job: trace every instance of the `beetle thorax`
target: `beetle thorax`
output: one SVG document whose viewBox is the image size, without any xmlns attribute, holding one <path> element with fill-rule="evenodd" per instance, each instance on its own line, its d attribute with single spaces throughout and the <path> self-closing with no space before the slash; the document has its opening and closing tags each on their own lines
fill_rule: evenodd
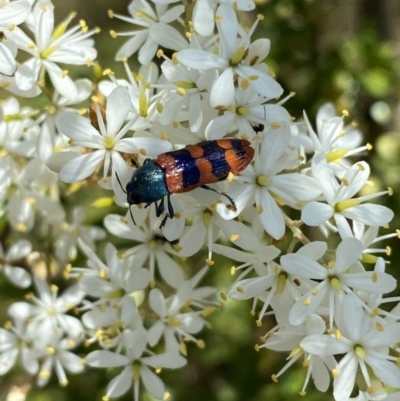
<svg viewBox="0 0 400 401">
<path fill-rule="evenodd" d="M 152 203 L 161 199 L 168 195 L 169 193 L 166 187 L 165 182 L 164 173 L 160 166 L 152 160 L 149 161 L 134 171 L 131 180 L 127 185 L 126 189 L 127 193 L 127 200 L 129 204 Z"/>
</svg>

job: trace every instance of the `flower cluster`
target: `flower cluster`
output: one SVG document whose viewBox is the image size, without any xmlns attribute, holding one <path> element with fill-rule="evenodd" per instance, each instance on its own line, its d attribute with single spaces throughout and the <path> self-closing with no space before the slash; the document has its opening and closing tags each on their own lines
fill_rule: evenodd
<svg viewBox="0 0 400 401">
<path fill-rule="evenodd" d="M 372 244 L 399 233 L 378 234 L 394 218 L 390 208 L 370 201 L 391 193 L 391 189 L 375 193 L 363 191 L 371 176 L 368 162 L 355 160 L 371 148 L 361 145 L 362 135 L 356 127 L 344 124 L 347 113 L 337 117 L 332 104 L 323 104 L 317 115 L 316 130 L 307 117 L 295 122 L 283 105 L 294 95 L 286 94 L 268 66 L 269 39 L 252 39 L 261 15 L 248 30 L 241 25 L 237 11 L 253 11 L 253 1 L 196 1 L 190 20 L 185 21 L 186 6 L 169 1 L 133 0 L 128 7 L 129 17 L 109 11 L 109 17 L 126 21 L 137 29 L 129 33 L 111 31 L 111 37 L 130 36 L 114 56 L 125 66 L 126 76 L 118 77 L 108 68 L 94 84 L 88 79 L 73 80 L 58 64 L 94 66 L 96 54 L 92 37 L 98 30 L 90 30 L 84 21 L 69 29 L 74 13 L 54 27 L 54 5 L 48 0 L 16 0 L 0 4 L 0 86 L 17 96 L 46 98 L 46 106 L 21 107 L 15 97 L 8 98 L 0 106 L 0 183 L 1 211 L 12 233 L 0 253 L 2 271 L 12 284 L 27 289 L 33 282 L 37 294 L 9 306 L 10 321 L 0 332 L 0 375 L 9 372 L 19 356 L 24 370 L 37 377 L 38 386 L 47 385 L 53 369 L 61 385 L 68 384 L 66 372 L 83 373 L 85 367 L 115 368 L 116 373 L 108 384 L 104 399 L 121 396 L 131 389 L 135 401 L 139 400 L 140 384 L 157 399 L 170 397 L 159 375 L 162 368 L 177 369 L 187 364 L 188 344 L 205 345 L 199 334 L 207 323 L 207 316 L 216 309 L 215 288 L 199 285 L 218 254 L 237 262 L 231 273 L 237 277 L 221 298 L 252 301 L 252 312 L 260 328 L 268 315 L 275 318 L 276 326 L 267 331 L 255 348 L 289 352 L 288 363 L 271 379 L 275 380 L 302 356 L 307 374 L 300 394 L 304 395 L 311 377 L 318 390 L 326 392 L 333 377 L 333 395 L 336 401 L 348 401 L 356 388 L 360 390 L 357 400 L 394 400 L 385 387 L 400 388 L 400 370 L 396 356 L 400 335 L 399 299 L 382 297 L 396 288 L 396 280 L 385 271 L 385 251 Z M 207 155 L 190 157 L 198 162 L 199 178 L 193 177 L 194 191 L 169 191 L 167 212 L 160 195 L 160 205 L 134 201 L 130 181 L 133 173 L 159 155 L 207 140 L 217 148 L 223 138 L 248 140 L 255 156 L 239 175 L 216 176 L 226 181 L 208 186 L 213 166 Z M 70 194 L 96 186 L 103 190 L 94 207 L 119 205 L 121 214 L 105 213 L 103 227 L 85 224 L 85 209 L 65 201 Z M 60 296 L 56 286 L 45 283 L 46 274 L 73 281 Z M 184 268 L 184 260 L 193 255 L 204 267 L 191 277 Z M 154 192 L 156 176 L 151 176 L 138 190 L 142 200 Z M 187 160 L 179 167 L 168 167 L 176 182 L 183 182 Z M 301 228 L 314 226 L 325 240 L 311 241 Z M 130 71 L 129 60 L 136 56 L 141 65 L 137 72 Z M 31 55 L 23 63 L 17 60 L 18 50 Z M 88 110 L 79 106 L 91 96 L 92 104 Z M 380 306 L 388 302 L 397 303 L 390 312 Z M 104 256 L 96 250 L 96 242 L 101 242 Z M 90 347 L 84 356 L 79 344 Z M 202 247 L 207 247 L 207 257 L 200 256 Z"/>
</svg>

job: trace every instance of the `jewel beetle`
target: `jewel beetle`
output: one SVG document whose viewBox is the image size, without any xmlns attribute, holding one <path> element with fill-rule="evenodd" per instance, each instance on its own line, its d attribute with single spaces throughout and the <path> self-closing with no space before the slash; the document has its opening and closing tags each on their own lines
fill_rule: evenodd
<svg viewBox="0 0 400 401">
<path fill-rule="evenodd" d="M 168 211 L 161 222 L 160 229 L 164 226 L 168 217 L 173 219 L 174 211 L 170 198 L 171 194 L 188 192 L 198 187 L 218 193 L 226 197 L 230 202 L 232 208 L 236 209 L 235 202 L 230 196 L 207 185 L 225 180 L 230 173 L 237 174 L 246 168 L 254 158 L 254 150 L 251 146 L 249 141 L 235 138 L 211 140 L 189 145 L 184 148 L 160 154 L 156 159 L 146 159 L 143 164 L 133 172 L 131 180 L 126 186 L 127 201 L 129 205 L 144 203 L 146 207 L 155 202 L 157 217 L 161 216 L 165 209 L 164 204 L 165 196 L 167 200 Z M 122 185 L 117 175 L 118 182 L 123 190 Z M 135 222 L 131 213 L 132 222 Z"/>
</svg>

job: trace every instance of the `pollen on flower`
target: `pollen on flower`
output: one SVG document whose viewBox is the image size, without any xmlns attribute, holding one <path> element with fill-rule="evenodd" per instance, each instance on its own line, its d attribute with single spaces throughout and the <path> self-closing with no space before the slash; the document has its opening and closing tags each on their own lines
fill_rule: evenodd
<svg viewBox="0 0 400 401">
<path fill-rule="evenodd" d="M 50 346 L 46 347 L 46 353 L 49 355 L 54 355 L 55 353 L 55 348 Z"/>
<path fill-rule="evenodd" d="M 260 205 L 258 205 L 257 208 L 257 212 L 258 214 L 262 214 L 263 212 L 263 207 Z"/>
<path fill-rule="evenodd" d="M 339 370 L 337 369 L 332 369 L 332 375 L 335 380 L 339 375 Z"/>
<path fill-rule="evenodd" d="M 117 37 L 117 35 L 115 31 L 113 30 L 109 30 L 109 35 L 110 33 L 111 38 L 116 39 Z"/>
<path fill-rule="evenodd" d="M 377 272 L 373 272 L 372 277 L 371 277 L 373 282 L 376 283 L 378 281 L 378 277 L 376 273 Z"/>
<path fill-rule="evenodd" d="M 262 321 L 260 320 L 256 320 L 256 323 L 257 327 L 262 327 Z"/>
<path fill-rule="evenodd" d="M 115 75 L 115 73 L 109 68 L 107 68 L 103 70 L 102 75 L 104 76 L 109 75 L 107 76 Z"/>
<path fill-rule="evenodd" d="M 357 163 L 357 166 L 360 171 L 364 171 L 365 169 L 365 168 L 361 163 Z"/>
<path fill-rule="evenodd" d="M 242 79 L 242 81 L 240 83 L 240 87 L 244 90 L 246 90 L 249 86 L 249 80 L 245 78 L 246 79 Z"/>
<path fill-rule="evenodd" d="M 278 379 L 276 375 L 274 374 L 271 375 L 271 380 L 276 383 L 278 383 Z"/>
<path fill-rule="evenodd" d="M 58 286 L 57 286 L 53 284 L 51 286 L 50 284 L 50 289 L 53 293 L 57 293 L 59 289 Z"/>
<path fill-rule="evenodd" d="M 237 241 L 240 237 L 240 235 L 238 234 L 232 234 L 230 238 L 228 239 L 232 242 L 233 242 Z"/>
<path fill-rule="evenodd" d="M 309 299 L 304 299 L 302 302 L 303 305 L 307 306 L 311 304 L 311 300 Z"/>
<path fill-rule="evenodd" d="M 342 184 L 345 186 L 349 186 L 349 181 L 345 178 L 343 176 L 342 180 Z"/>
<path fill-rule="evenodd" d="M 261 21 L 264 20 L 265 16 L 264 18 L 264 15 L 260 14 L 257 14 L 257 19 Z"/>
<path fill-rule="evenodd" d="M 311 294 L 315 296 L 316 295 L 319 293 L 317 289 L 315 288 L 311 290 Z"/>
<path fill-rule="evenodd" d="M 43 378 L 47 378 L 50 377 L 50 371 L 46 370 L 41 370 L 39 374 L 39 376 Z"/>
<path fill-rule="evenodd" d="M 211 266 L 215 264 L 213 263 L 215 263 L 212 259 L 208 258 L 204 260 L 206 261 L 205 262 L 209 265 Z"/>
<path fill-rule="evenodd" d="M 216 15 L 215 20 L 216 23 L 221 22 L 223 19 L 224 18 L 220 15 Z"/>
<path fill-rule="evenodd" d="M 197 340 L 196 344 L 198 347 L 199 348 L 203 349 L 205 348 L 205 344 L 204 340 L 200 339 L 198 340 Z"/>
<path fill-rule="evenodd" d="M 30 43 L 26 46 L 30 49 L 35 49 L 36 48 L 36 44 L 34 43 Z"/>
<path fill-rule="evenodd" d="M 69 73 L 68 70 L 63 70 L 61 75 L 63 79 L 64 78 L 69 75 L 67 74 Z"/>
<path fill-rule="evenodd" d="M 224 300 L 222 301 L 227 301 L 227 296 L 224 292 L 220 292 L 220 297 Z"/>
<path fill-rule="evenodd" d="M 261 175 L 256 178 L 256 183 L 260 186 L 264 186 L 268 185 L 269 180 L 267 179 L 269 178 L 264 175 Z"/>
<path fill-rule="evenodd" d="M 345 109 L 343 111 L 342 109 L 342 114 L 343 116 L 348 117 L 349 116 L 349 112 Z"/>
<path fill-rule="evenodd" d="M 236 291 L 242 294 L 245 292 L 243 288 L 238 286 L 237 288 L 236 286 Z"/>
<path fill-rule="evenodd" d="M 272 124 L 271 122 L 271 128 L 274 129 L 279 129 L 281 126 L 281 124 L 277 122 L 273 122 Z"/>
<path fill-rule="evenodd" d="M 24 232 L 27 231 L 28 228 L 26 224 L 22 222 L 21 222 L 17 224 L 16 229 L 16 230 L 20 232 Z"/>
<path fill-rule="evenodd" d="M 234 266 L 232 266 L 230 270 L 231 275 L 235 275 L 236 273 L 236 267 Z"/>
<path fill-rule="evenodd" d="M 366 353 L 364 349 L 361 345 L 356 345 L 354 348 L 354 350 L 356 354 L 360 359 L 365 360 L 366 356 Z"/>
<path fill-rule="evenodd" d="M 163 400 L 168 400 L 170 398 L 171 394 L 169 392 L 165 392 L 163 398 Z"/>
<path fill-rule="evenodd" d="M 203 310 L 201 314 L 205 317 L 209 315 L 214 312 L 216 308 L 212 306 L 209 306 L 207 307 Z"/>
<path fill-rule="evenodd" d="M 254 348 L 256 352 L 259 352 L 260 348 L 261 347 L 257 344 L 255 344 Z"/>
<path fill-rule="evenodd" d="M 381 332 L 382 330 L 383 332 L 385 328 L 384 327 L 380 322 L 376 322 L 375 326 L 377 330 Z"/>
<path fill-rule="evenodd" d="M 307 394 L 306 391 L 300 391 L 299 394 L 301 396 L 305 396 Z"/>
<path fill-rule="evenodd" d="M 335 336 L 336 340 L 341 340 L 342 336 L 342 335 L 339 329 L 338 328 L 335 332 Z"/>
<path fill-rule="evenodd" d="M 69 383 L 68 380 L 62 380 L 64 381 L 60 381 L 59 383 L 61 387 L 67 387 Z"/>
<path fill-rule="evenodd" d="M 11 24 L 8 26 L 8 30 L 12 32 L 14 30 L 16 26 L 15 24 Z"/>
</svg>

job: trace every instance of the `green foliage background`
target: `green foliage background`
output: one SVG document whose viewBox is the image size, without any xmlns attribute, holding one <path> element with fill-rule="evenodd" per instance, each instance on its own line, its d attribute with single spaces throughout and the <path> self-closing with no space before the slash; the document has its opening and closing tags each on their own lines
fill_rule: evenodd
<svg viewBox="0 0 400 401">
<path fill-rule="evenodd" d="M 379 200 L 396 211 L 397 216 L 391 226 L 391 231 L 399 227 L 400 159 L 399 105 L 400 83 L 399 53 L 400 47 L 400 2 L 392 0 L 270 0 L 259 4 L 255 13 L 245 21 L 250 26 L 258 12 L 266 16 L 259 26 L 257 36 L 270 38 L 272 43 L 271 56 L 266 60 L 287 92 L 293 91 L 297 94 L 285 105 L 293 117 L 301 118 L 304 109 L 313 122 L 319 106 L 327 101 L 335 102 L 338 112 L 346 108 L 350 114 L 347 122 L 358 121 L 367 141 L 375 147 L 365 158 L 371 165 L 375 190 L 389 186 L 394 188 L 394 197 Z M 287 355 L 267 351 L 255 352 L 254 346 L 262 335 L 273 325 L 273 321 L 258 329 L 250 313 L 251 303 L 227 301 L 223 311 L 216 311 L 211 317 L 211 327 L 202 334 L 207 347 L 203 350 L 189 345 L 189 365 L 178 372 L 162 372 L 173 400 L 190 401 L 289 401 L 302 399 L 312 401 L 333 399 L 331 395 L 318 393 L 311 383 L 304 398 L 299 395 L 305 376 L 305 369 L 298 363 L 281 377 L 279 383 L 272 383 L 271 375 L 278 372 L 285 363 Z M 20 388 L 22 392 L 28 391 L 27 401 L 51 401 L 101 400 L 108 382 L 115 373 L 91 370 L 80 376 L 70 376 L 70 385 L 64 389 L 59 387 L 54 379 L 46 389 L 35 389 L 31 378 L 16 369 L 4 377 L 0 377 L 0 400 L 5 400 L 10 388 Z M 124 77 L 123 67 L 114 61 L 115 52 L 125 38 L 111 39 L 107 32 L 111 29 L 119 31 L 130 30 L 131 26 L 107 18 L 107 8 L 125 14 L 128 1 L 71 1 L 54 0 L 56 19 L 61 20 L 73 9 L 78 11 L 78 18 L 84 18 L 90 27 L 99 26 L 103 31 L 95 37 L 99 63 L 115 71 L 117 77 Z M 231 281 L 230 270 L 231 262 L 217 258 L 206 281 L 224 291 Z M 20 299 L 25 292 L 12 289 L 0 278 L 1 321 L 7 320 L 6 307 L 14 300 Z M 398 239 L 388 242 L 393 251 L 388 271 L 399 279 L 399 262 Z M 89 205 L 98 194 L 95 189 L 85 190 L 78 200 Z M 93 72 L 85 67 L 79 67 L 75 75 L 93 77 Z M 202 260 L 192 258 L 191 268 L 198 269 L 202 264 Z M 95 214 L 90 219 L 101 223 L 101 217 Z M 122 400 L 133 399 L 130 391 Z M 148 395 L 142 395 L 142 401 L 152 400 Z M 131 68 L 135 69 L 139 66 L 132 61 Z"/>
</svg>

